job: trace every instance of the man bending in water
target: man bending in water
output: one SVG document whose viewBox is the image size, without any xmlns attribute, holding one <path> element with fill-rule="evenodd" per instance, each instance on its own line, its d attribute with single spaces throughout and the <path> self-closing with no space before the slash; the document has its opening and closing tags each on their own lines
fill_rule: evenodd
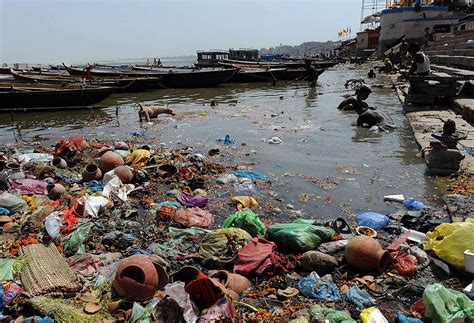
<svg viewBox="0 0 474 323">
<path fill-rule="evenodd" d="M 357 126 L 363 127 L 365 124 L 369 129 L 377 125 L 377 130 L 381 130 L 387 133 L 390 129 L 394 129 L 395 127 L 391 118 L 385 113 L 380 111 L 375 111 L 370 109 L 362 112 L 358 111 L 356 112 L 358 113 Z"/>
<path fill-rule="evenodd" d="M 368 105 L 365 101 L 369 96 L 372 91 L 368 85 L 363 85 L 355 91 L 355 96 L 352 96 L 342 101 L 338 107 L 339 110 L 348 111 L 359 111 L 361 113 L 369 109 Z"/>
</svg>

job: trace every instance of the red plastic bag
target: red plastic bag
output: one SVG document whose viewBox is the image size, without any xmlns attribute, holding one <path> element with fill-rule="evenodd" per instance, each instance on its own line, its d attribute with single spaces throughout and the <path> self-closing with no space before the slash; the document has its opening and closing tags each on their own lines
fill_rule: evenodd
<svg viewBox="0 0 474 323">
<path fill-rule="evenodd" d="M 402 253 L 397 257 L 393 266 L 391 272 L 402 276 L 412 276 L 414 275 L 417 263 L 417 259 L 415 256 Z"/>
<path fill-rule="evenodd" d="M 425 307 L 424 304 L 423 299 L 420 299 L 411 305 L 409 310 L 412 315 L 417 318 L 421 320 L 424 320 Z"/>
</svg>

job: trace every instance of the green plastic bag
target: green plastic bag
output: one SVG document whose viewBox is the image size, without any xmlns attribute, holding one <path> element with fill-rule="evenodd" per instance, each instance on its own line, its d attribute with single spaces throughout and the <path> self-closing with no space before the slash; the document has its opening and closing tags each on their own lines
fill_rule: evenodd
<svg viewBox="0 0 474 323">
<path fill-rule="evenodd" d="M 260 235 L 265 235 L 265 228 L 263 224 L 260 220 L 257 214 L 250 210 L 243 210 L 235 213 L 226 218 L 223 224 L 223 228 L 235 227 L 240 228 L 246 231 L 253 237 Z"/>
<path fill-rule="evenodd" d="M 353 320 L 352 321 L 351 315 L 344 311 L 340 311 L 330 308 L 328 308 L 318 304 L 316 304 L 311 307 L 311 316 L 314 320 L 315 318 L 319 320 L 324 319 L 329 320 L 330 323 L 352 322 L 357 322 Z"/>
<path fill-rule="evenodd" d="M 424 250 L 433 250 L 439 258 L 458 268 L 464 269 L 464 250 L 474 250 L 474 239 L 472 239 L 472 234 L 474 231 L 474 219 L 468 219 L 464 222 L 448 223 L 444 223 L 437 226 L 433 232 L 428 232 L 426 235 L 428 239 L 424 246 Z"/>
<path fill-rule="evenodd" d="M 447 323 L 457 318 L 465 318 L 474 319 L 474 301 L 471 301 L 467 296 L 460 292 L 446 288 L 437 282 L 436 284 L 428 285 L 425 289 L 423 295 L 423 300 L 425 308 L 425 317 L 430 318 L 435 322 Z"/>
<path fill-rule="evenodd" d="M 0 282 L 12 281 L 13 279 L 13 268 L 15 263 L 15 259 L 0 259 Z"/>
<path fill-rule="evenodd" d="M 239 228 L 223 228 L 207 234 L 201 241 L 199 253 L 204 259 L 203 263 L 208 266 L 221 267 L 230 266 L 235 260 L 239 249 L 249 242 L 252 238 L 246 231 Z"/>
<path fill-rule="evenodd" d="M 335 232 L 332 228 L 317 226 L 303 222 L 293 222 L 291 223 L 285 223 L 272 225 L 268 228 L 267 233 L 268 239 L 275 242 L 280 248 L 293 252 L 298 252 L 298 253 L 316 249 L 322 242 L 330 240 L 335 233 Z"/>
<path fill-rule="evenodd" d="M 64 250 L 68 250 L 72 252 L 76 255 L 80 255 L 85 253 L 85 249 L 84 242 L 89 234 L 90 231 L 94 225 L 92 222 L 89 222 L 78 226 L 77 229 L 70 234 L 68 240 L 64 244 Z"/>
</svg>

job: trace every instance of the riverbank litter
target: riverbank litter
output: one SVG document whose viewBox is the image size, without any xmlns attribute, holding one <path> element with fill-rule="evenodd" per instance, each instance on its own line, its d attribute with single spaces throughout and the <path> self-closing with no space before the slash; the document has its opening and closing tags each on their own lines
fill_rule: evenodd
<svg viewBox="0 0 474 323">
<path fill-rule="evenodd" d="M 411 198 L 399 201 L 400 210 L 393 214 L 368 211 L 351 218 L 322 221 L 309 215 L 301 216 L 274 193 L 270 194 L 275 179 L 244 162 L 229 164 L 217 150 L 205 152 L 193 147 L 171 148 L 144 143 L 142 138 L 127 142 L 104 142 L 73 137 L 51 147 L 37 145 L 30 147 L 4 146 L 0 158 L 0 220 L 3 230 L 0 240 L 2 256 L 0 263 L 0 316 L 11 321 L 89 321 L 122 320 L 129 322 L 204 322 L 217 321 L 276 322 L 308 322 L 312 321 L 349 322 L 359 320 L 363 322 L 417 322 L 428 319 L 447 322 L 456 317 L 474 319 L 474 301 L 461 292 L 471 281 L 464 264 L 465 250 L 474 250 L 473 240 L 469 238 L 474 222 L 470 219 L 455 223 L 441 210 L 434 210 Z M 293 221 L 274 221 L 275 209 L 292 215 Z M 222 144 L 234 144 L 229 138 L 222 140 Z M 340 170 L 353 175 L 357 170 Z"/>
</svg>

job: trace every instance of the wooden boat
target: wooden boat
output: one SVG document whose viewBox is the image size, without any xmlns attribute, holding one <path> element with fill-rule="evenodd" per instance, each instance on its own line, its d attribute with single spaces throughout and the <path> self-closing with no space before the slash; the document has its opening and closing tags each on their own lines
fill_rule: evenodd
<svg viewBox="0 0 474 323">
<path fill-rule="evenodd" d="M 16 80 L 24 82 L 48 84 L 82 84 L 98 86 L 107 86 L 114 87 L 117 92 L 125 93 L 136 92 L 142 92 L 148 90 L 163 88 L 161 84 L 161 77 L 127 77 L 123 78 L 117 77 L 110 77 L 104 78 L 94 77 L 90 80 L 84 81 L 80 77 L 50 73 L 42 73 L 20 72 L 11 71 L 11 73 Z"/>
<path fill-rule="evenodd" d="M 263 68 L 246 68 L 239 65 L 235 64 L 231 66 L 239 69 L 239 71 L 231 78 L 230 83 L 238 83 L 261 82 L 288 81 L 291 81 L 303 78 L 306 73 L 306 68 L 298 68 L 294 69 L 286 68 L 273 69 Z M 324 69 L 318 69 L 318 76 L 324 72 Z"/>
<path fill-rule="evenodd" d="M 110 76 L 135 77 L 142 77 L 146 76 L 151 77 L 161 77 L 161 83 L 164 88 L 190 88 L 213 87 L 217 86 L 226 82 L 232 77 L 237 70 L 233 68 L 227 69 L 203 69 L 181 68 L 165 69 L 161 68 L 157 69 L 151 68 L 139 68 L 138 70 L 128 69 L 111 70 L 97 69 L 91 69 L 91 76 L 99 76 L 106 77 Z M 78 75 L 82 76 L 83 72 L 81 68 L 73 68 L 64 66 L 71 75 Z"/>
<path fill-rule="evenodd" d="M 62 87 L 43 85 L 12 83 L 0 83 L 0 112 L 17 111 L 63 109 L 74 109 L 81 108 L 95 104 L 107 98 L 115 90 L 111 87 L 90 87 L 82 88 L 78 86 L 74 86 L 70 85 Z"/>
<path fill-rule="evenodd" d="M 290 69 L 305 68 L 305 60 L 291 61 L 268 62 L 262 61 L 246 61 L 228 60 L 219 61 L 221 66 L 238 66 L 242 68 L 292 68 Z M 334 61 L 326 61 L 312 60 L 312 64 L 316 66 L 317 68 L 322 69 L 326 69 L 335 66 L 340 62 Z"/>
</svg>

